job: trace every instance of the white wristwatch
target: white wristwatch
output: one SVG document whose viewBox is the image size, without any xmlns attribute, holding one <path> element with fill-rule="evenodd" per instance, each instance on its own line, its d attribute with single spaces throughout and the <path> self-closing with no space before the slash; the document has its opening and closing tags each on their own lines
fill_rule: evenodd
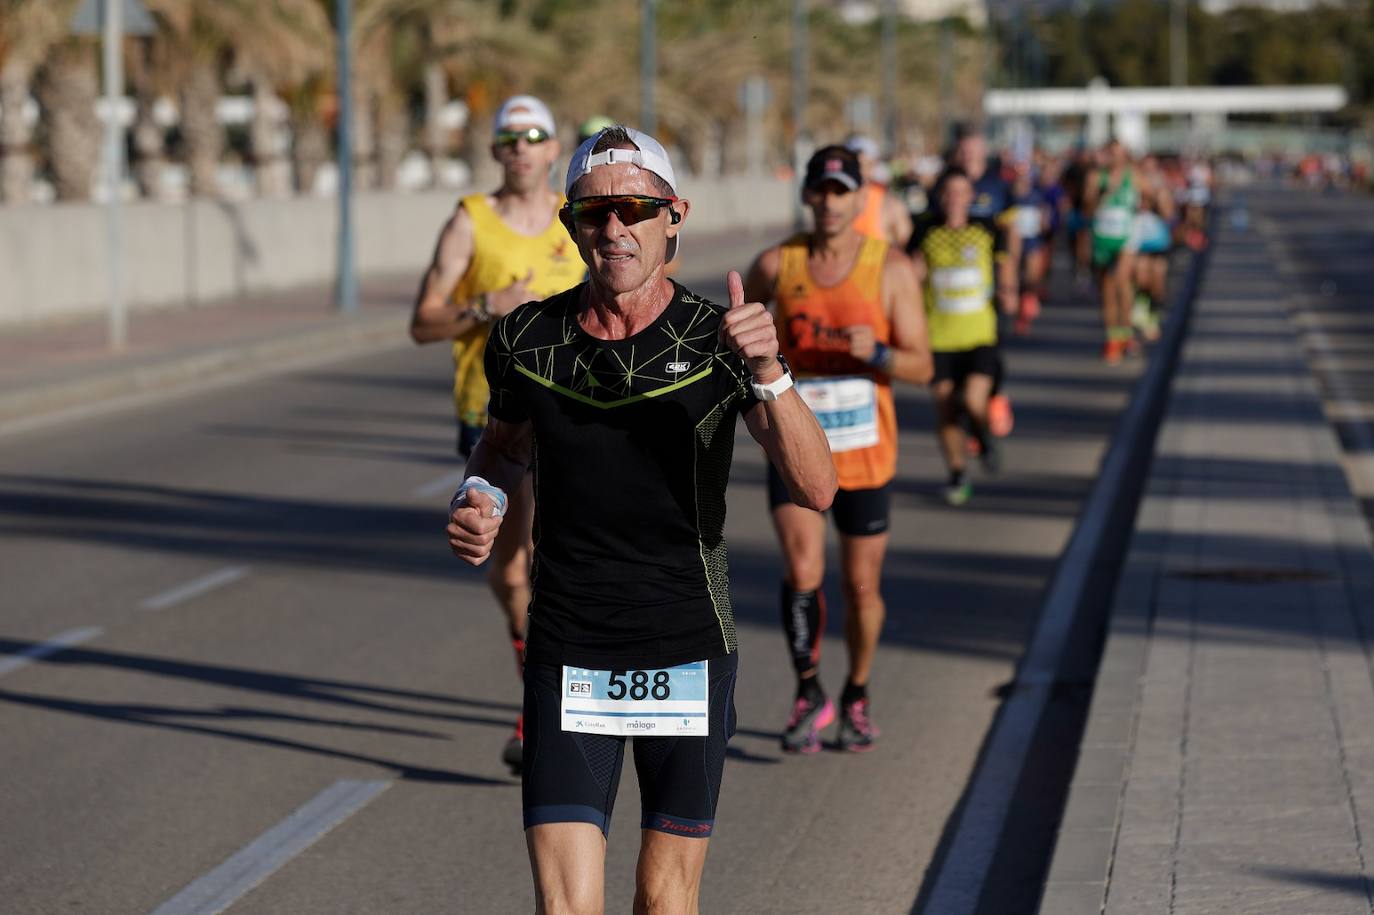
<svg viewBox="0 0 1374 915">
<path fill-rule="evenodd" d="M 769 384 L 760 384 L 756 382 L 751 382 L 751 387 L 756 398 L 760 401 L 776 401 L 789 389 L 793 387 L 794 381 L 790 368 L 780 353 L 777 359 L 783 370 L 783 375 Z"/>
</svg>

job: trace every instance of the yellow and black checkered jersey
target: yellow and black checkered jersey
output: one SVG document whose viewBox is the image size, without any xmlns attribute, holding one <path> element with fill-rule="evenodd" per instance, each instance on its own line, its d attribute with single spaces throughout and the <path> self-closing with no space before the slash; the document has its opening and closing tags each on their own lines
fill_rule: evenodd
<svg viewBox="0 0 1374 915">
<path fill-rule="evenodd" d="M 579 324 L 583 286 L 519 308 L 495 323 L 484 354 L 492 419 L 533 425 L 535 511 L 531 601 L 527 657 L 531 661 L 606 669 L 653 669 L 723 656 L 735 650 L 736 636 L 729 592 L 724 534 L 725 502 L 737 415 L 757 405 L 744 362 L 719 339 L 723 308 L 674 284 L 674 296 L 654 323 L 626 339 L 604 340 L 589 335 Z"/>
<path fill-rule="evenodd" d="M 929 340 L 932 350 L 938 352 L 957 352 L 997 344 L 997 315 L 995 307 L 995 272 L 997 259 L 1005 255 L 1005 233 L 993 219 L 971 218 L 964 226 L 954 228 L 939 222 L 932 222 L 918 228 L 908 246 L 908 253 L 922 255 L 926 273 L 924 293 Z"/>
</svg>

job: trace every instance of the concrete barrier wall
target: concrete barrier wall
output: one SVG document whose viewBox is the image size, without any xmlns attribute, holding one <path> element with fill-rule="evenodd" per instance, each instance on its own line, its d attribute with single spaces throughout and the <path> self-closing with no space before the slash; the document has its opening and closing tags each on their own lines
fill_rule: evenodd
<svg viewBox="0 0 1374 915">
<path fill-rule="evenodd" d="M 195 201 L 183 204 L 134 203 L 123 207 L 124 289 L 130 307 L 179 306 L 331 281 L 335 269 L 336 205 L 333 199 L 299 198 L 237 202 Z M 0 327 L 99 313 L 106 308 L 105 212 L 99 205 L 60 204 L 0 208 Z M 431 256 L 436 234 L 461 194 L 452 191 L 416 193 L 366 193 L 357 195 L 355 209 L 360 273 L 368 274 L 414 272 L 417 278 Z M 790 220 L 794 190 L 790 183 L 773 179 L 730 178 L 685 182 L 681 192 L 693 203 L 685 231 L 699 233 L 777 226 Z"/>
</svg>

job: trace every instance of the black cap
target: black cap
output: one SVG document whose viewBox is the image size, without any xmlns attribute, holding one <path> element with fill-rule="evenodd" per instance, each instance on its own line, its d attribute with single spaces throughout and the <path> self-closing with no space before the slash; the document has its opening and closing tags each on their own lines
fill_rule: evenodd
<svg viewBox="0 0 1374 915">
<path fill-rule="evenodd" d="M 842 146 L 832 145 L 820 149 L 812 156 L 807 165 L 804 186 L 808 189 L 815 189 L 829 180 L 842 185 L 851 191 L 857 190 L 863 183 L 858 157 L 851 151 Z"/>
</svg>

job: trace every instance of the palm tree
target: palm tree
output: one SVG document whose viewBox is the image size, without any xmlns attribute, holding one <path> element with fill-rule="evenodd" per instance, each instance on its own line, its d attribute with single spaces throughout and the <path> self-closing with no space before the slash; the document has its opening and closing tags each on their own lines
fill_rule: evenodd
<svg viewBox="0 0 1374 915">
<path fill-rule="evenodd" d="M 71 17 L 76 4 L 75 0 L 0 0 L 0 200 L 12 203 L 25 202 L 30 199 L 35 166 L 32 151 L 33 131 L 23 117 L 35 75 L 49 48 L 67 37 Z"/>
<path fill-rule="evenodd" d="M 186 143 L 191 191 L 198 196 L 217 196 L 217 173 L 226 136 L 215 112 L 229 64 L 236 61 L 253 87 L 259 119 L 250 131 L 256 159 L 269 190 L 283 189 L 281 173 L 285 155 L 272 120 L 276 85 L 305 81 L 311 73 L 327 65 L 330 49 L 328 22 L 317 0 L 145 0 L 159 23 L 159 39 L 168 50 L 163 77 L 179 87 L 181 130 Z"/>
</svg>

